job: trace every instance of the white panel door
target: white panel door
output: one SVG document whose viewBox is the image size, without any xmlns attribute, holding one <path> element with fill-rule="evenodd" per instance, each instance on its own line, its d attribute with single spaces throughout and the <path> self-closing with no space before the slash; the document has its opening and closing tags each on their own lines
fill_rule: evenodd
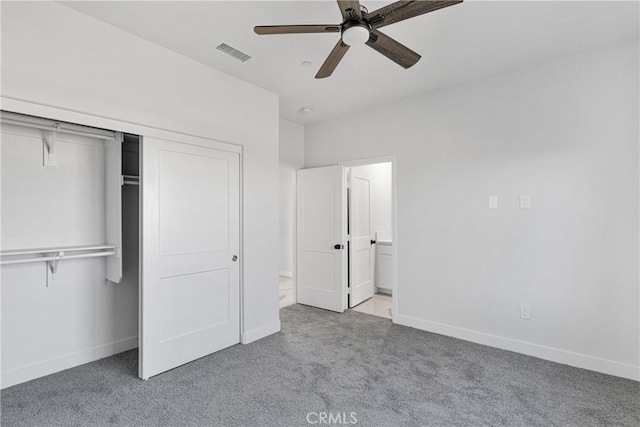
<svg viewBox="0 0 640 427">
<path fill-rule="evenodd" d="M 145 137 L 141 144 L 141 193 L 142 249 L 140 311 L 140 377 L 145 379 L 240 342 L 239 278 L 239 154 L 196 145 Z"/>
<path fill-rule="evenodd" d="M 357 168 L 350 170 L 349 224 L 350 241 L 349 246 L 349 285 L 350 289 L 349 308 L 353 307 L 372 297 L 374 293 L 374 284 L 372 278 L 372 236 L 370 214 L 371 184 L 368 177 L 359 173 Z"/>
<path fill-rule="evenodd" d="M 346 237 L 346 185 L 344 168 L 340 166 L 298 170 L 297 174 L 297 302 L 303 304 L 343 313 L 346 307 L 346 266 L 346 252 L 344 248 Z"/>
</svg>

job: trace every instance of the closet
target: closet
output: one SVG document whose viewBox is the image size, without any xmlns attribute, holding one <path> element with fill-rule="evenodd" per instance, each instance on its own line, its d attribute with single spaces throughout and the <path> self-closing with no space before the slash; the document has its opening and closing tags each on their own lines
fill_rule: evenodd
<svg viewBox="0 0 640 427">
<path fill-rule="evenodd" d="M 2 388 L 120 352 L 139 347 L 139 376 L 144 379 L 234 344 L 240 341 L 240 147 L 206 139 L 150 129 L 147 135 L 97 128 L 3 111 L 0 146 L 1 175 L 2 379 Z"/>
</svg>

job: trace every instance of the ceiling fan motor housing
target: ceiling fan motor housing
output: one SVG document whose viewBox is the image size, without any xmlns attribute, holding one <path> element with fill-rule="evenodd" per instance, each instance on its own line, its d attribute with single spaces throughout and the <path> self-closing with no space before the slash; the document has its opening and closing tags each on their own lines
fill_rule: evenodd
<svg viewBox="0 0 640 427">
<path fill-rule="evenodd" d="M 346 44 L 350 46 L 356 46 L 363 45 L 369 40 L 370 36 L 370 26 L 366 22 L 362 21 L 348 21 L 343 24 L 342 29 L 342 41 Z"/>
</svg>

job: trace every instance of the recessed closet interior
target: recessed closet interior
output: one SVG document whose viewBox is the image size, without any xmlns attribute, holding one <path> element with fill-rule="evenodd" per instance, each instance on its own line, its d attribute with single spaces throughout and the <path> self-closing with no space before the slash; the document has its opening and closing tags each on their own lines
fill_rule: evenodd
<svg viewBox="0 0 640 427">
<path fill-rule="evenodd" d="M 139 224 L 139 136 L 12 113 L 3 111 L 0 143 L 2 207 L 1 211 L 2 285 L 2 386 L 5 387 L 138 346 Z"/>
</svg>

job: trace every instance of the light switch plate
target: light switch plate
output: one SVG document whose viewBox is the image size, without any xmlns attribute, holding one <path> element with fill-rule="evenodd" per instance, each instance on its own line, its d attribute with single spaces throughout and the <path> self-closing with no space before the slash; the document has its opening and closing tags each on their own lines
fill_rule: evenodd
<svg viewBox="0 0 640 427">
<path fill-rule="evenodd" d="M 490 209 L 497 209 L 498 207 L 498 196 L 489 196 L 488 203 L 489 210 Z"/>
<path fill-rule="evenodd" d="M 529 195 L 521 195 L 520 198 L 520 208 L 523 209 L 530 209 L 531 207 L 531 196 Z"/>
</svg>

